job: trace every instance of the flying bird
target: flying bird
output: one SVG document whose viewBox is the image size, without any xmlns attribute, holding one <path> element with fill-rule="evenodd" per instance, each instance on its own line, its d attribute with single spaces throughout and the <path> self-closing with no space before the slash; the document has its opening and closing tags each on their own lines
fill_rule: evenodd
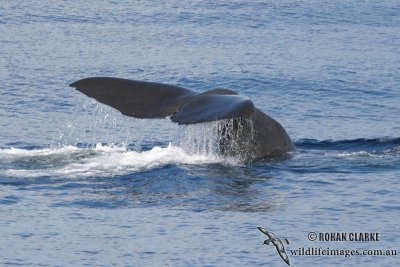
<svg viewBox="0 0 400 267">
<path fill-rule="evenodd" d="M 269 239 L 265 240 L 263 244 L 269 245 L 271 244 L 275 246 L 278 253 L 283 260 L 284 261 L 290 266 L 289 258 L 285 250 L 284 246 L 282 242 L 274 233 L 270 232 L 266 229 L 261 227 L 257 227 L 260 231 L 269 237 Z M 286 238 L 285 241 L 288 245 L 289 243 L 289 242 Z"/>
</svg>

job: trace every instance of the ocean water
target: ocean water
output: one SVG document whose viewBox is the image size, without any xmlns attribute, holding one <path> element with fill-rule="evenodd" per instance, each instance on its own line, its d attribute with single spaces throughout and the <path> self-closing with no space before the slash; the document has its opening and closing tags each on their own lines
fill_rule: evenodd
<svg viewBox="0 0 400 267">
<path fill-rule="evenodd" d="M 400 254 L 400 77 L 400 4 L 395 1 L 136 1 L 5 1 L 0 2 L 0 266 L 286 266 L 273 246 L 262 245 L 267 237 L 256 228 L 260 226 L 291 242 L 284 245 L 292 266 L 399 266 L 399 255 L 371 255 L 295 256 L 291 250 L 314 248 L 349 250 L 395 250 Z M 185 126 L 175 125 L 168 120 L 142 120 L 125 117 L 118 112 L 84 96 L 69 86 L 72 81 L 91 76 L 111 76 L 179 85 L 200 92 L 217 87 L 228 88 L 251 98 L 257 107 L 279 121 L 284 126 L 298 149 L 285 160 L 250 163 L 220 156 L 212 149 L 213 123 Z M 311 233 L 379 233 L 379 241 L 309 241 Z"/>
</svg>

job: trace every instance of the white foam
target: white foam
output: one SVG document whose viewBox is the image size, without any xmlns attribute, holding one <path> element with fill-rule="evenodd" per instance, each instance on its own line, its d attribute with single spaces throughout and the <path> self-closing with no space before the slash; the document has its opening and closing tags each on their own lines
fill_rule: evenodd
<svg viewBox="0 0 400 267">
<path fill-rule="evenodd" d="M 44 149 L 30 150 L 12 148 L 8 149 L 0 149 L 0 160 L 4 163 L 10 163 L 14 167 L 3 170 L 4 176 L 19 177 L 39 177 L 44 176 L 67 177 L 85 177 L 100 176 L 104 177 L 127 174 L 149 170 L 162 167 L 167 165 L 202 164 L 220 163 L 235 164 L 214 154 L 206 153 L 191 153 L 180 147 L 174 146 L 170 144 L 166 147 L 155 147 L 150 150 L 141 152 L 134 151 L 130 151 L 123 147 L 109 145 L 108 147 L 98 144 L 93 148 L 80 148 L 73 146 L 66 146 L 52 149 L 48 148 Z M 28 170 L 23 163 L 29 162 L 30 167 Z"/>
</svg>

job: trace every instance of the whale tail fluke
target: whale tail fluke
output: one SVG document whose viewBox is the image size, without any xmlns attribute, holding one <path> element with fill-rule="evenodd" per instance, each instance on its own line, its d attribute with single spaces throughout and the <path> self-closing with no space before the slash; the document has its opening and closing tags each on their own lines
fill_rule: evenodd
<svg viewBox="0 0 400 267">
<path fill-rule="evenodd" d="M 215 89 L 199 94 L 187 89 L 175 86 L 158 83 L 146 82 L 117 78 L 105 77 L 93 77 L 82 79 L 70 84 L 70 86 L 75 88 L 86 95 L 118 110 L 125 115 L 138 118 L 164 118 L 171 115 L 171 121 L 181 124 L 190 124 L 239 117 L 251 117 L 255 111 L 254 105 L 249 98 L 238 95 L 230 90 L 222 89 Z"/>
</svg>

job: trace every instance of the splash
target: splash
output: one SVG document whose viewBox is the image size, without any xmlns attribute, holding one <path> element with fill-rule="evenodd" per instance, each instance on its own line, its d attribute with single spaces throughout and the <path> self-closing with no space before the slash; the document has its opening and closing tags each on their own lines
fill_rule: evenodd
<svg viewBox="0 0 400 267">
<path fill-rule="evenodd" d="M 131 151 L 123 147 L 117 146 L 107 146 L 99 144 L 92 148 L 80 148 L 72 146 L 67 146 L 54 149 L 41 149 L 31 150 L 11 148 L 9 149 L 0 149 L 0 156 L 1 166 L 9 165 L 13 168 L 7 168 L 2 170 L 4 176 L 13 177 L 68 177 L 72 178 L 83 177 L 106 177 L 146 171 L 170 165 L 201 164 L 220 163 L 224 163 L 224 159 L 210 154 L 198 154 L 190 153 L 179 147 L 170 144 L 166 147 L 155 146 L 150 150 L 141 152 Z"/>
<path fill-rule="evenodd" d="M 98 143 L 94 146 L 89 143 L 78 143 L 83 139 L 70 138 L 70 136 L 77 136 L 78 129 L 68 125 L 68 136 L 67 141 L 74 144 L 60 144 L 54 145 L 49 148 L 33 149 L 10 148 L 0 149 L 0 169 L 5 176 L 12 177 L 103 177 L 123 175 L 155 169 L 170 165 L 201 164 L 210 164 L 239 165 L 243 162 L 240 154 L 234 152 L 239 150 L 240 145 L 237 141 L 249 128 L 245 128 L 246 123 L 237 119 L 230 119 L 190 125 L 181 125 L 177 127 L 175 136 L 168 146 L 156 145 L 152 142 L 149 147 L 140 147 L 136 144 L 128 145 L 126 139 L 120 143 Z M 135 135 L 140 136 L 140 131 Z M 108 116 L 102 116 L 107 120 Z"/>
<path fill-rule="evenodd" d="M 239 164 L 247 159 L 248 155 L 243 154 L 243 152 L 249 153 L 243 150 L 244 147 L 251 147 L 245 142 L 251 142 L 253 139 L 253 128 L 252 121 L 249 119 L 233 118 L 235 119 L 229 119 L 190 125 L 181 125 L 179 130 L 174 138 L 173 143 L 185 150 L 192 153 L 218 156 L 223 158 L 233 164 Z"/>
</svg>

